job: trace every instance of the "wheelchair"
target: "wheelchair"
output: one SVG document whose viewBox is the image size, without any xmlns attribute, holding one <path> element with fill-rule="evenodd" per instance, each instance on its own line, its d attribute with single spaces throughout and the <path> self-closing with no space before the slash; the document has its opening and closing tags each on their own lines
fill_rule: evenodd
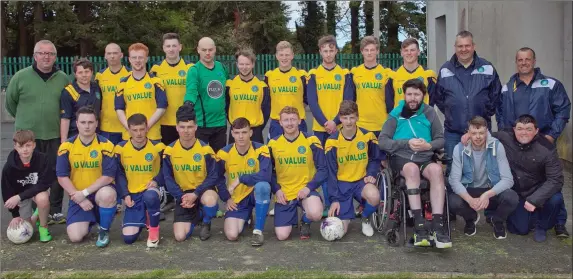
<svg viewBox="0 0 573 279">
<path fill-rule="evenodd" d="M 400 175 L 400 170 L 391 170 L 388 165 L 388 168 L 384 168 L 377 176 L 377 186 L 380 192 L 381 201 L 377 211 L 372 216 L 372 225 L 378 232 L 384 234 L 389 245 L 395 247 L 406 245 L 407 233 L 407 227 L 413 227 L 414 221 L 409 211 L 408 198 L 406 192 L 407 188 L 405 182 L 405 178 Z M 425 177 L 421 176 L 420 185 L 420 195 L 423 215 L 427 223 L 432 220 L 432 213 L 430 199 L 430 183 Z M 450 220 L 448 194 L 446 189 L 444 208 L 444 224 L 447 228 L 448 234 L 451 238 Z M 432 158 L 432 162 L 444 164 L 451 162 L 451 159 L 446 157 L 442 151 L 437 151 Z M 413 237 L 408 242 L 408 247 L 413 247 Z M 447 178 L 444 181 L 447 188 Z"/>
</svg>

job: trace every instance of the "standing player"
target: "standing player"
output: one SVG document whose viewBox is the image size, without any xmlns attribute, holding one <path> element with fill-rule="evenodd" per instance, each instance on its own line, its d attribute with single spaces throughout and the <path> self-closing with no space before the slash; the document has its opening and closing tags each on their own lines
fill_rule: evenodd
<svg viewBox="0 0 573 279">
<path fill-rule="evenodd" d="M 152 74 L 147 73 L 146 68 L 149 50 L 144 44 L 136 43 L 129 46 L 129 59 L 132 70 L 131 74 L 121 79 L 120 85 L 117 91 L 115 99 L 115 109 L 120 122 L 125 129 L 123 133 L 123 140 L 129 139 L 127 120 L 130 116 L 136 113 L 141 113 L 145 115 L 148 120 L 148 124 L 149 132 L 148 137 L 152 140 L 161 140 L 160 125 L 156 125 L 165 112 L 168 105 L 163 83 L 161 79 L 156 77 Z"/>
<path fill-rule="evenodd" d="M 390 84 L 390 78 L 392 73 L 391 69 L 385 68 L 377 62 L 377 56 L 379 53 L 379 40 L 373 36 L 367 36 L 362 39 L 360 46 L 364 62 L 362 65 L 351 69 L 350 74 L 353 82 L 350 84 L 354 90 L 354 98 L 361 111 L 358 121 L 358 126 L 369 131 L 373 132 L 377 138 L 379 135 L 383 124 L 387 118 L 387 114 L 393 107 L 386 107 L 387 99 L 386 101 L 385 90 Z"/>
<path fill-rule="evenodd" d="M 308 99 L 308 103 L 314 118 L 313 125 L 314 134 L 319 140 L 323 147 L 330 134 L 336 132 L 337 126 L 341 124 L 338 114 L 338 110 L 342 100 L 349 100 L 353 99 L 352 80 L 348 70 L 343 68 L 336 64 L 336 60 L 337 48 L 335 36 L 330 35 L 320 38 L 318 44 L 323 63 L 315 69 L 309 70 L 309 79 L 307 87 Z M 325 183 L 322 188 L 325 201 L 326 209 L 323 215 L 327 213 L 330 203 L 328 199 L 328 190 Z"/>
<path fill-rule="evenodd" d="M 420 53 L 419 44 L 417 40 L 413 38 L 408 38 L 403 41 L 401 45 L 401 55 L 403 58 L 403 65 L 394 72 L 392 74 L 392 78 L 389 84 L 390 88 L 386 91 L 386 95 L 388 114 L 393 108 L 397 107 L 399 102 L 404 99 L 403 94 L 402 85 L 408 80 L 416 78 L 422 80 L 427 88 L 428 94 L 425 95 L 423 102 L 432 106 L 434 104 L 430 104 L 430 100 L 433 95 L 436 82 L 436 73 L 432 70 L 426 69 L 418 63 Z"/>
<path fill-rule="evenodd" d="M 137 113 L 129 117 L 127 121 L 131 138 L 127 141 L 120 142 L 114 149 L 115 156 L 118 167 L 116 182 L 118 194 L 126 204 L 122 233 L 125 244 L 133 244 L 138 238 L 142 227 L 146 227 L 146 212 L 149 220 L 149 233 L 146 247 L 153 248 L 158 247 L 159 237 L 160 205 L 160 193 L 159 186 L 164 184 L 163 177 L 160 170 L 162 153 L 165 146 L 162 142 L 149 140 L 147 136 L 147 118 L 142 114 Z"/>
<path fill-rule="evenodd" d="M 292 226 L 297 224 L 297 208 L 302 207 L 304 212 L 302 216 L 301 239 L 310 239 L 310 221 L 318 221 L 322 218 L 323 205 L 319 195 L 315 190 L 327 179 L 328 171 L 325 162 L 325 155 L 319 140 L 316 136 L 308 136 L 298 128 L 301 121 L 297 108 L 287 106 L 280 111 L 280 124 L 284 131 L 282 135 L 270 140 L 268 144 L 273 166 L 272 190 L 276 197 L 274 222 L 276 235 L 279 240 L 284 240 L 288 238 L 292 230 Z"/>
<path fill-rule="evenodd" d="M 75 116 L 76 111 L 81 107 L 88 106 L 92 106 L 99 118 L 101 107 L 101 91 L 96 81 L 91 81 L 93 74 L 93 64 L 85 58 L 81 58 L 73 63 L 72 68 L 74 72 L 75 79 L 70 85 L 66 86 L 62 92 L 60 99 L 61 118 L 60 131 L 61 143 L 65 142 L 68 138 L 77 134 L 78 132 L 76 125 Z"/>
<path fill-rule="evenodd" d="M 177 110 L 183 103 L 186 87 L 186 76 L 188 70 L 193 64 L 183 59 L 180 55 L 182 48 L 179 35 L 175 33 L 165 33 L 162 38 L 163 44 L 163 50 L 165 53 L 165 59 L 152 66 L 150 73 L 156 76 L 162 80 L 164 85 L 168 103 L 169 105 L 160 121 L 161 127 L 161 137 L 163 144 L 168 145 L 178 139 L 178 135 L 176 125 L 175 115 Z"/>
<path fill-rule="evenodd" d="M 351 219 L 355 218 L 355 213 L 353 209 L 353 198 L 359 202 L 366 201 L 362 216 L 362 233 L 367 236 L 373 236 L 374 232 L 369 218 L 376 210 L 380 202 L 380 193 L 375 183 L 380 164 L 376 135 L 356 125 L 359 117 L 358 106 L 354 101 L 344 100 L 340 106 L 339 114 L 342 125 L 342 129 L 332 134 L 326 142 L 326 160 L 329 171 L 329 179 L 328 183 L 331 205 L 328 216 L 337 216 L 343 221 L 345 234 Z"/>
<path fill-rule="evenodd" d="M 264 143 L 263 130 L 269 117 L 270 110 L 269 105 L 269 90 L 266 84 L 253 75 L 253 68 L 255 64 L 256 58 L 255 54 L 249 49 L 238 50 L 235 56 L 237 61 L 237 66 L 239 70 L 239 74 L 233 79 L 226 82 L 227 113 L 229 122 L 232 123 L 237 119 L 244 116 L 252 125 L 252 140 L 259 143 Z M 229 143 L 233 142 L 234 137 L 229 137 Z"/>
<path fill-rule="evenodd" d="M 113 156 L 113 144 L 105 138 L 95 133 L 98 123 L 94 110 L 89 107 L 82 107 L 77 112 L 77 125 L 79 134 L 62 143 L 59 149 L 56 167 L 56 173 L 59 183 L 70 196 L 67 218 L 67 233 L 71 242 L 80 242 L 88 234 L 93 224 L 97 222 L 100 227 L 98 239 L 96 243 L 97 247 L 106 247 L 109 243 L 109 230 L 116 212 L 116 192 L 112 184 L 117 169 Z"/>
<path fill-rule="evenodd" d="M 24 219 L 33 223 L 39 218 L 38 228 L 40 241 L 45 242 L 51 241 L 52 237 L 48 229 L 48 217 L 50 208 L 49 195 L 49 189 L 51 184 L 54 179 L 54 173 L 46 155 L 36 150 L 36 146 L 34 133 L 30 130 L 19 130 L 13 135 L 14 150 L 9 153 L 5 164 L 2 171 L 1 185 L 2 195 L 4 202 L 4 207 L 10 211 L 13 218 L 9 224 L 8 228 L 15 228 L 19 226 Z M 33 213 L 32 205 L 32 201 L 38 206 L 37 210 L 39 214 Z"/>
<path fill-rule="evenodd" d="M 107 62 L 107 67 L 100 70 L 95 76 L 95 80 L 99 85 L 102 95 L 101 103 L 102 102 L 100 121 L 100 134 L 111 141 L 114 145 L 118 143 L 122 140 L 122 134 L 123 128 L 116 113 L 114 104 L 115 96 L 119 86 L 121 78 L 128 76 L 129 72 L 127 68 L 121 64 L 121 60 L 123 57 L 120 46 L 114 43 L 109 43 L 105 49 L 105 58 Z"/>
<path fill-rule="evenodd" d="M 204 241 L 210 237 L 210 231 L 211 219 L 215 217 L 218 209 L 218 194 L 214 191 L 219 179 L 216 167 L 215 155 L 211 147 L 204 142 L 196 138 L 195 134 L 197 130 L 196 115 L 192 104 L 186 103 L 178 109 L 176 115 L 179 138 L 164 149 L 162 171 L 168 191 L 175 197 L 176 203 L 173 229 L 176 241 L 184 241 L 192 234 L 194 226 L 202 221 L 200 239 Z"/>
<path fill-rule="evenodd" d="M 224 226 L 225 235 L 230 240 L 237 240 L 244 227 L 245 223 L 250 217 L 254 207 L 256 217 L 255 226 L 251 242 L 252 246 L 260 246 L 264 243 L 263 231 L 270 202 L 270 184 L 272 172 L 272 167 L 268 147 L 260 143 L 250 141 L 253 131 L 248 120 L 242 117 L 235 119 L 231 125 L 231 133 L 235 141 L 217 152 L 219 177 L 223 178 L 226 174 L 227 180 L 222 180 L 220 189 L 227 189 L 219 193 L 222 199 L 227 205 Z"/>
<path fill-rule="evenodd" d="M 227 69 L 218 61 L 215 61 L 216 47 L 214 42 L 211 38 L 205 37 L 199 41 L 197 49 L 201 60 L 189 69 L 186 78 L 186 91 L 184 99 L 185 102 L 189 101 L 193 104 L 197 114 L 196 124 L 198 125 L 197 134 L 197 138 L 211 146 L 215 152 L 226 145 L 227 118 L 225 108 L 225 84 L 228 77 Z"/>
<path fill-rule="evenodd" d="M 279 63 L 279 67 L 273 70 L 268 71 L 265 75 L 265 80 L 270 90 L 270 113 L 269 136 L 270 139 L 280 136 L 283 132 L 279 122 L 279 114 L 282 109 L 287 106 L 295 107 L 300 112 L 301 124 L 299 127 L 299 131 L 307 132 L 305 104 L 307 103 L 307 95 L 306 90 L 307 74 L 305 71 L 292 66 L 292 61 L 294 57 L 292 46 L 288 41 L 280 41 L 276 47 L 276 57 Z"/>
</svg>

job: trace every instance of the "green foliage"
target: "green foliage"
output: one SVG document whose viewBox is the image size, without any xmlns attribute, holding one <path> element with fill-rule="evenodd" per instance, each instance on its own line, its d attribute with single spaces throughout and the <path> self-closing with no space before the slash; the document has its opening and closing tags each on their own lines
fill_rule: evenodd
<svg viewBox="0 0 573 279">
<path fill-rule="evenodd" d="M 323 11 L 323 7 L 317 2 L 313 1 L 302 1 L 298 3 L 302 6 L 302 16 L 299 23 L 296 24 L 296 30 L 297 38 L 304 52 L 308 54 L 313 53 L 318 53 L 318 47 L 317 43 L 321 36 L 325 35 L 325 15 Z"/>
</svg>

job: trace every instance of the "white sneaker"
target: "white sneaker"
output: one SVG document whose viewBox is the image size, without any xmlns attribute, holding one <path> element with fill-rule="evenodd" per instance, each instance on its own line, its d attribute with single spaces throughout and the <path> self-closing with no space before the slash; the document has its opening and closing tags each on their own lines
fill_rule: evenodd
<svg viewBox="0 0 573 279">
<path fill-rule="evenodd" d="M 372 226 L 369 218 L 362 218 L 362 233 L 366 236 L 370 237 L 374 235 L 374 230 Z"/>
<path fill-rule="evenodd" d="M 268 214 L 270 216 L 274 216 L 274 208 L 270 210 Z"/>
</svg>

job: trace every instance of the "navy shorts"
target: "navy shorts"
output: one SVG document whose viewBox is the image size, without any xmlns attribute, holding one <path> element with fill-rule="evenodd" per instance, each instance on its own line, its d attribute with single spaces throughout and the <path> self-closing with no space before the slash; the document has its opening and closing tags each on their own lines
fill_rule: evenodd
<svg viewBox="0 0 573 279">
<path fill-rule="evenodd" d="M 114 133 L 116 132 L 107 132 L 101 131 L 99 134 L 102 136 L 106 138 L 110 141 L 115 145 L 122 141 L 122 133 L 120 132 Z"/>
<path fill-rule="evenodd" d="M 275 206 L 274 208 L 275 212 L 274 219 L 274 226 L 277 227 L 292 226 L 298 224 L 298 220 L 297 208 L 302 206 L 302 200 L 295 199 L 288 202 L 286 206 L 279 203 L 275 202 Z M 307 197 L 316 196 L 320 198 L 320 194 L 315 191 L 311 191 Z"/>
<path fill-rule="evenodd" d="M 283 134 L 283 129 L 280 125 L 280 124 L 278 120 L 270 119 L 269 131 L 269 135 L 270 139 L 272 139 Z M 301 120 L 301 122 L 299 126 L 299 130 L 306 133 L 308 129 L 305 120 Z"/>
<path fill-rule="evenodd" d="M 225 219 L 228 218 L 234 218 L 241 219 L 246 221 L 251 217 L 253 208 L 255 207 L 255 200 L 254 191 L 251 192 L 251 193 L 237 204 L 237 210 L 230 211 L 226 211 L 225 215 Z"/>
<path fill-rule="evenodd" d="M 81 222 L 89 222 L 91 227 L 94 223 L 99 223 L 100 219 L 99 212 L 99 207 L 95 201 L 95 197 L 96 193 L 93 193 L 86 197 L 93 203 L 93 207 L 90 211 L 85 211 L 81 208 L 79 204 L 75 203 L 73 200 L 69 199 L 69 205 L 66 220 L 66 225 L 68 226 L 74 223 Z"/>
<path fill-rule="evenodd" d="M 146 212 L 147 210 L 143 198 L 145 191 L 138 193 L 133 193 L 129 194 L 134 204 L 132 207 L 125 207 L 125 210 L 122 227 L 146 227 Z"/>
<path fill-rule="evenodd" d="M 341 197 L 339 201 L 340 205 L 339 218 L 342 220 L 350 220 L 355 218 L 355 213 L 353 205 L 353 199 L 359 202 L 362 202 L 362 192 L 366 184 L 363 180 L 360 180 L 355 182 L 348 182 L 338 181 L 338 185 L 340 193 L 339 196 Z"/>
</svg>

